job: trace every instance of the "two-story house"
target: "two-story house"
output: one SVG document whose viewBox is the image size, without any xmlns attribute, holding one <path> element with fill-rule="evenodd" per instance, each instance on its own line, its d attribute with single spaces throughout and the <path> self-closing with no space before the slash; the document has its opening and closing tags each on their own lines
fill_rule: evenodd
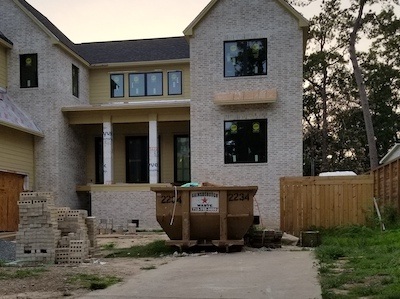
<svg viewBox="0 0 400 299">
<path fill-rule="evenodd" d="M 24 0 L 0 0 L 0 30 L 4 41 L 0 43 L 0 85 L 11 103 L 30 114 L 25 116 L 36 127 L 17 138 L 18 127 L 8 126 L 17 143 L 30 142 L 33 165 L 32 170 L 26 169 L 18 170 L 14 162 L 7 166 L 0 147 L 0 173 L 16 172 L 30 178 L 27 188 L 37 191 L 51 191 L 56 194 L 57 204 L 90 209 L 93 215 L 101 219 L 113 219 L 114 224 L 123 225 L 133 220 L 139 220 L 141 228 L 157 228 L 155 217 L 155 195 L 150 190 L 151 186 L 205 181 L 227 185 L 258 185 L 255 214 L 259 214 L 264 226 L 279 227 L 279 177 L 302 174 L 302 63 L 308 23 L 301 15 L 283 0 L 212 0 L 184 31 L 184 37 L 74 44 L 47 19 Z M 0 143 L 9 138 L 1 135 L 5 127 L 0 121 Z"/>
</svg>

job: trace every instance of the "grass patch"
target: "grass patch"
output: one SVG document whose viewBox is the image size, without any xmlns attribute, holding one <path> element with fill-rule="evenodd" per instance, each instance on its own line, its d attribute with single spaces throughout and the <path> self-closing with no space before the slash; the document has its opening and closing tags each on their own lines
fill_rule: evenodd
<svg viewBox="0 0 400 299">
<path fill-rule="evenodd" d="M 71 283 L 77 283 L 83 287 L 87 289 L 93 290 L 104 289 L 112 285 L 122 281 L 123 280 L 119 278 L 114 276 L 101 276 L 90 274 L 77 274 L 69 278 L 68 282 Z"/>
<path fill-rule="evenodd" d="M 7 268 L 7 270 L 0 270 L 0 279 L 22 279 L 32 277 L 36 277 L 47 270 L 41 267 L 39 268 L 20 269 L 13 271 L 15 270 L 11 268 Z"/>
<path fill-rule="evenodd" d="M 344 298 L 348 299 L 364 297 L 380 299 L 400 298 L 400 229 L 393 229 L 381 232 L 379 229 L 372 229 L 365 227 L 348 227 L 328 230 L 321 230 L 322 244 L 316 250 L 316 255 L 320 263 L 320 267 L 319 271 L 322 290 L 322 295 L 324 299 L 339 299 Z"/>
<path fill-rule="evenodd" d="M 102 248 L 104 250 L 111 250 L 115 249 L 116 245 L 116 243 L 115 242 L 112 242 L 102 245 L 101 249 Z"/>
<path fill-rule="evenodd" d="M 105 256 L 109 258 L 118 257 L 124 257 L 141 258 L 158 257 L 173 254 L 174 250 L 172 247 L 165 245 L 165 241 L 161 240 L 158 240 L 153 242 L 146 245 L 138 246 L 133 246 L 129 248 L 119 249 L 115 249 L 112 253 Z"/>
</svg>

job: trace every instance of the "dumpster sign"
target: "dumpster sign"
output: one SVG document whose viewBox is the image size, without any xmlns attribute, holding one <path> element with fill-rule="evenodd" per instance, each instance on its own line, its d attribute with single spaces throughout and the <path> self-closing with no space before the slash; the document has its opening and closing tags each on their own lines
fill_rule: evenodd
<svg viewBox="0 0 400 299">
<path fill-rule="evenodd" d="M 219 213 L 219 192 L 209 191 L 192 191 L 190 195 L 191 201 L 191 212 L 194 213 L 200 213 L 204 212 L 213 213 Z"/>
</svg>

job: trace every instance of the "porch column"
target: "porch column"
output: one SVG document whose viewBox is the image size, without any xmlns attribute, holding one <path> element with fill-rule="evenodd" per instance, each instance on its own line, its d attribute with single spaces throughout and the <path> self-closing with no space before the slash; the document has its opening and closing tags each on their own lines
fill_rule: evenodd
<svg viewBox="0 0 400 299">
<path fill-rule="evenodd" d="M 103 164 L 104 170 L 103 168 L 104 174 L 104 184 L 109 185 L 113 183 L 113 135 L 112 128 L 111 117 L 105 117 L 103 120 L 103 152 L 104 166 Z"/>
<path fill-rule="evenodd" d="M 159 171 L 158 158 L 158 140 L 157 115 L 155 114 L 151 114 L 153 115 L 149 115 L 149 182 L 152 184 L 158 183 L 158 175 Z"/>
</svg>

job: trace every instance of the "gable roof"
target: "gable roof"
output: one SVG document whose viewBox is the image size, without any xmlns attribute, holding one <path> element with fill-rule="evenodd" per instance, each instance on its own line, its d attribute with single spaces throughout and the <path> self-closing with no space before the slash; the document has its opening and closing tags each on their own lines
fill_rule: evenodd
<svg viewBox="0 0 400 299">
<path fill-rule="evenodd" d="M 76 45 L 77 51 L 92 65 L 100 64 L 115 63 L 140 62 L 145 62 L 165 60 L 170 60 L 189 59 L 189 45 L 184 37 L 183 37 L 178 37 L 151 39 L 120 41 L 105 42 L 85 43 Z"/>
<path fill-rule="evenodd" d="M 138 62 L 168 60 L 183 59 L 189 59 L 189 46 L 184 37 L 179 37 L 151 39 L 120 41 L 100 42 L 75 44 L 67 37 L 48 19 L 31 5 L 24 0 L 12 0 L 29 15 L 39 26 L 43 30 L 53 39 L 55 43 L 66 46 L 64 48 L 73 55 L 77 55 L 81 59 L 87 64 L 100 64 L 117 63 Z"/>
<path fill-rule="evenodd" d="M 185 36 L 191 36 L 193 35 L 193 31 L 197 24 L 203 19 L 219 0 L 212 0 L 199 14 L 186 28 L 183 32 Z M 308 29 L 309 24 L 307 19 L 306 19 L 285 0 L 274 0 L 279 4 L 286 10 L 295 18 L 298 20 L 299 27 Z"/>
</svg>

